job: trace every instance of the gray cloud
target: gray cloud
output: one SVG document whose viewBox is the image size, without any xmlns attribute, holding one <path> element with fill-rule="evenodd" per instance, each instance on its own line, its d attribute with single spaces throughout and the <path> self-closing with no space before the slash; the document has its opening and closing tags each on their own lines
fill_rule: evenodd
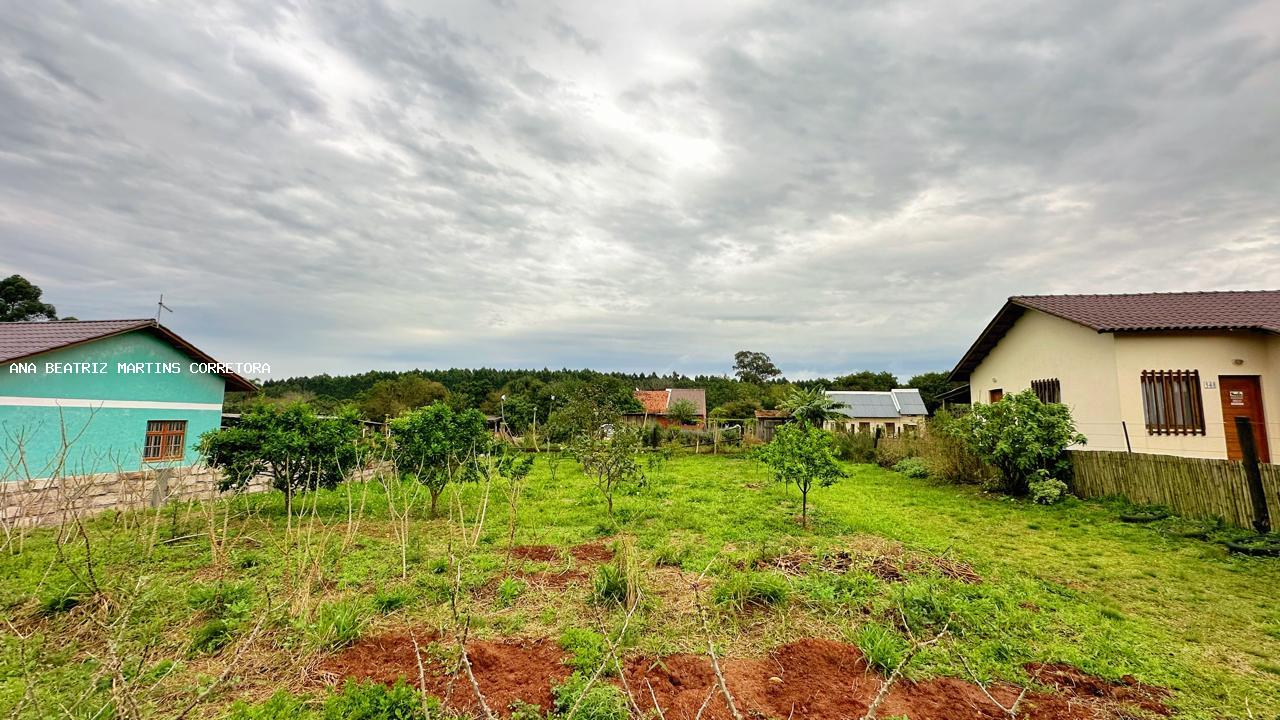
<svg viewBox="0 0 1280 720">
<path fill-rule="evenodd" d="M 885 366 L 902 373 L 948 367 L 1008 294 L 1273 287 L 1280 239 L 1280 3 L 989 3 L 976 10 L 942 2 L 617 5 L 566 3 L 550 12 L 531 3 L 350 3 L 321 6 L 246 0 L 238 3 L 95 6 L 52 2 L 2 14 L 0 35 L 0 273 L 20 272 L 38 283 L 63 312 L 85 318 L 147 315 L 161 291 L 178 312 L 166 318 L 180 332 L 227 360 L 268 360 L 279 374 L 445 365 L 579 366 L 723 372 L 738 348 L 763 349 L 796 375 Z"/>
</svg>

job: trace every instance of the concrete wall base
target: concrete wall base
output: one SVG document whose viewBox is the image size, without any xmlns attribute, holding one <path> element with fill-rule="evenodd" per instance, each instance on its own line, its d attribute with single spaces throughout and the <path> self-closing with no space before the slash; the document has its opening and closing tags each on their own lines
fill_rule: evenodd
<svg viewBox="0 0 1280 720">
<path fill-rule="evenodd" d="M 219 472 L 201 465 L 182 468 L 166 468 L 124 473 L 114 473 L 0 483 L 0 521 L 11 528 L 61 524 L 76 516 L 87 517 L 111 510 L 123 510 L 161 506 L 170 501 L 211 500 L 228 495 L 217 490 Z M 251 481 L 245 491 L 258 492 L 270 489 L 270 477 L 261 474 Z"/>
</svg>

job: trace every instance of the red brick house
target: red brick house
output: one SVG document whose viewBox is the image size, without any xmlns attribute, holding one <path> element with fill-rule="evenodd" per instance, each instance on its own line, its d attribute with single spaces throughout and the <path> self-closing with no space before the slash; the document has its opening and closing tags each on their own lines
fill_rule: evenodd
<svg viewBox="0 0 1280 720">
<path fill-rule="evenodd" d="M 642 412 L 626 414 L 626 419 L 639 422 L 654 422 L 663 427 L 681 425 L 667 415 L 668 409 L 677 402 L 686 401 L 693 405 L 697 419 L 693 424 L 684 424 L 684 427 L 701 428 L 706 426 L 707 413 L 705 391 L 701 389 L 678 388 L 680 389 L 650 390 L 636 390 L 634 396 L 644 408 Z"/>
</svg>

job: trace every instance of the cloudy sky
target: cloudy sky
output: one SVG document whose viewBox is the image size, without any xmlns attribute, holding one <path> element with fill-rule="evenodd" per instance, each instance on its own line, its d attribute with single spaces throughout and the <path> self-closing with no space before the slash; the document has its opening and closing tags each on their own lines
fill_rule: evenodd
<svg viewBox="0 0 1280 720">
<path fill-rule="evenodd" d="M 793 377 L 886 367 L 903 374 L 950 367 L 1008 294 L 1280 287 L 1280 1 L 1058 2 L 532 2 L 89 2 L 2 0 L 0 16 L 0 274 L 20 273 L 43 287 L 60 312 L 84 319 L 148 316 L 163 291 L 171 327 L 224 361 L 270 361 L 274 375 L 476 365 L 727 372 L 736 349 L 765 350 Z"/>
</svg>

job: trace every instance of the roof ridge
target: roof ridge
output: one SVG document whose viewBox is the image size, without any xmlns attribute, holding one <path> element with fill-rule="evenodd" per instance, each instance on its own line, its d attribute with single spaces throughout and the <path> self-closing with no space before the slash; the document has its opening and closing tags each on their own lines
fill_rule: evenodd
<svg viewBox="0 0 1280 720">
<path fill-rule="evenodd" d="M 1119 293 L 1059 293 L 1012 295 L 1007 299 L 1036 298 L 1104 298 L 1127 297 L 1193 295 L 1238 294 L 1247 293 L 1251 294 L 1280 293 L 1280 289 L 1266 289 L 1260 290 L 1254 289 L 1252 290 L 1207 290 L 1185 291 L 1162 291 Z"/>
<path fill-rule="evenodd" d="M 94 323 L 122 323 L 141 322 L 154 323 L 157 321 L 153 318 L 125 318 L 123 319 L 107 319 L 85 320 L 78 319 L 70 320 L 57 319 L 53 320 L 33 321 L 12 321 L 0 322 L 0 325 L 8 326 L 19 325 L 51 325 L 61 323 L 75 323 L 79 324 Z"/>
</svg>

